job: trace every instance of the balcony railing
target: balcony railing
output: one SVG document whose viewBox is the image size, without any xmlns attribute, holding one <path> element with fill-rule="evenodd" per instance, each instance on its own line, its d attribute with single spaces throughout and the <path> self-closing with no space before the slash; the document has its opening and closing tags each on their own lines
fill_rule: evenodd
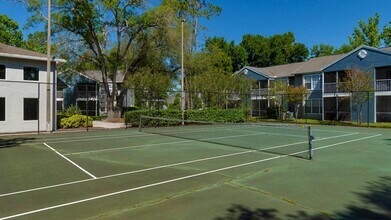
<svg viewBox="0 0 391 220">
<path fill-rule="evenodd" d="M 337 83 L 324 83 L 324 93 L 337 93 L 338 89 Z"/>
<path fill-rule="evenodd" d="M 324 83 L 324 93 L 342 93 L 347 92 L 342 89 L 341 90 L 340 84 L 341 86 L 342 82 L 338 83 Z"/>
<path fill-rule="evenodd" d="M 77 98 L 87 98 L 88 95 L 88 98 L 97 98 L 97 92 L 93 91 L 85 92 L 81 92 L 79 91 L 77 95 Z"/>
<path fill-rule="evenodd" d="M 264 89 L 252 89 L 251 91 L 251 95 L 254 96 L 264 96 L 268 95 L 268 89 L 266 88 L 262 88 Z"/>
<path fill-rule="evenodd" d="M 58 91 L 56 92 L 57 94 L 57 98 L 64 98 L 64 92 L 62 91 Z"/>
<path fill-rule="evenodd" d="M 381 80 L 376 80 L 376 91 L 391 91 L 391 79 L 383 79 Z"/>
</svg>

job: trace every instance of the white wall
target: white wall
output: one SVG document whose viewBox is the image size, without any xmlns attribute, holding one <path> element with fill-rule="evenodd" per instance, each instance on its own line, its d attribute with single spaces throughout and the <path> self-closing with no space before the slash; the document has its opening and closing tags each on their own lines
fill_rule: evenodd
<svg viewBox="0 0 391 220">
<path fill-rule="evenodd" d="M 20 59 L 6 58 L 0 57 L 0 64 L 6 66 L 6 80 L 0 80 L 0 97 L 5 97 L 6 108 L 5 121 L 0 121 L 0 133 L 17 132 L 37 131 L 38 127 L 38 120 L 24 120 L 24 98 L 38 98 L 38 82 L 40 83 L 39 88 L 39 93 L 40 97 L 39 104 L 39 129 L 42 131 L 49 131 L 54 129 L 53 124 L 48 125 L 47 114 L 47 110 L 51 112 L 49 121 L 55 122 L 51 108 L 55 113 L 55 110 L 51 102 L 48 109 L 47 103 L 47 84 L 45 84 L 47 80 L 46 63 L 45 61 L 36 61 Z M 39 69 L 39 81 L 29 81 L 23 80 L 23 66 L 38 67 Z M 53 86 L 49 86 L 49 94 L 50 98 L 49 101 L 55 99 L 53 91 Z M 52 74 L 54 70 L 54 65 L 52 65 Z M 54 79 L 51 76 L 51 81 Z"/>
</svg>

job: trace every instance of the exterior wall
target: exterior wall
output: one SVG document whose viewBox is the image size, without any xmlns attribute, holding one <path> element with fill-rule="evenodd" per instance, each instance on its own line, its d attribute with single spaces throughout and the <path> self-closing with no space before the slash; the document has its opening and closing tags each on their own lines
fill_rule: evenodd
<svg viewBox="0 0 391 220">
<path fill-rule="evenodd" d="M 364 47 L 356 51 L 343 59 L 324 69 L 324 72 L 328 72 L 339 71 L 350 69 L 354 67 L 357 67 L 363 70 L 368 71 L 372 73 L 375 73 L 375 68 L 378 67 L 389 66 L 391 63 L 391 54 L 385 53 L 371 49 L 371 48 Z M 369 102 L 363 105 L 362 114 L 362 122 L 376 122 L 376 106 L 375 101 L 376 97 L 372 94 Z M 357 121 L 358 116 L 352 104 L 351 107 L 351 121 Z M 364 59 L 359 58 L 358 54 L 362 49 L 367 51 L 367 55 Z M 376 74 L 372 74 L 373 77 Z"/>
<path fill-rule="evenodd" d="M 6 80 L 0 80 L 0 97 L 5 97 L 6 118 L 5 121 L 0 121 L 0 133 L 17 132 L 29 132 L 38 130 L 38 120 L 24 120 L 24 98 L 38 98 L 39 94 L 39 131 L 48 131 L 55 130 L 56 121 L 55 117 L 55 104 L 51 102 L 55 101 L 54 85 L 45 84 L 47 80 L 46 62 L 42 61 L 37 61 L 18 59 L 4 58 L 0 58 L 0 63 L 6 66 Z M 39 69 L 39 81 L 27 81 L 23 79 L 23 66 L 38 67 Z M 52 67 L 51 81 L 55 80 L 54 77 L 54 63 Z M 48 115 L 53 123 L 48 124 L 49 122 L 47 119 Z M 50 91 L 48 95 L 47 91 L 47 87 L 49 87 Z M 38 88 L 38 82 L 41 83 Z"/>
</svg>

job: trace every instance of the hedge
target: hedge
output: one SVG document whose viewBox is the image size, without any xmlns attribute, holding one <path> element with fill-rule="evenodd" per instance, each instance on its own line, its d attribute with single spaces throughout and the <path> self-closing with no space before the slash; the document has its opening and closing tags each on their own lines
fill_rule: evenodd
<svg viewBox="0 0 391 220">
<path fill-rule="evenodd" d="M 247 119 L 247 111 L 243 109 L 219 109 L 217 110 L 212 109 L 208 110 L 190 110 L 185 112 L 185 120 L 197 121 L 220 122 L 228 122 L 232 123 L 243 122 Z M 170 110 L 167 109 L 163 110 L 139 110 L 128 112 L 125 116 L 125 122 L 131 126 L 138 126 L 140 116 L 146 116 L 166 118 L 173 119 L 182 119 L 182 115 L 181 111 L 177 110 Z M 149 119 L 142 122 L 144 126 L 158 126 L 162 121 Z M 171 125 L 179 124 L 177 122 L 172 122 Z"/>
<path fill-rule="evenodd" d="M 60 123 L 60 127 L 63 128 L 77 128 L 81 126 L 86 127 L 87 127 L 87 116 L 83 115 L 75 114 L 77 115 L 73 115 L 67 118 L 62 118 Z M 92 127 L 93 125 L 93 121 L 91 117 L 88 117 L 88 127 Z"/>
</svg>

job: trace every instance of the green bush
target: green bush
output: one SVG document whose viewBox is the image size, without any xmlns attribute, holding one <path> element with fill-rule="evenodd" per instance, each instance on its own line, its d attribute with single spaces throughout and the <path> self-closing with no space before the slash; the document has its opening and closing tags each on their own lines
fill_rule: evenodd
<svg viewBox="0 0 391 220">
<path fill-rule="evenodd" d="M 82 113 L 79 107 L 72 105 L 69 106 L 69 107 L 65 109 L 64 114 L 65 116 L 69 117 L 75 115 L 81 115 Z"/>
<path fill-rule="evenodd" d="M 212 109 L 208 110 L 190 110 L 185 112 L 185 116 L 186 120 L 197 121 L 220 122 L 229 122 L 233 123 L 242 122 L 246 121 L 247 115 L 247 111 L 242 109 L 225 109 L 217 110 Z M 182 115 L 181 111 L 177 110 L 170 110 L 166 109 L 164 110 L 140 110 L 128 112 L 125 116 L 125 122 L 133 126 L 138 126 L 139 122 L 140 116 L 146 116 L 166 118 L 175 119 L 182 119 Z M 151 119 L 147 119 L 143 121 L 143 126 L 155 126 L 162 125 L 162 121 Z M 171 123 L 166 123 L 163 125 L 175 125 L 179 122 L 170 122 Z"/>
<path fill-rule="evenodd" d="M 87 116 L 78 114 L 74 115 L 73 115 L 67 118 L 62 118 L 60 123 L 60 127 L 63 128 L 77 128 L 81 126 L 83 127 L 87 127 Z M 88 127 L 92 127 L 93 125 L 92 118 L 90 117 L 88 117 Z"/>
</svg>

